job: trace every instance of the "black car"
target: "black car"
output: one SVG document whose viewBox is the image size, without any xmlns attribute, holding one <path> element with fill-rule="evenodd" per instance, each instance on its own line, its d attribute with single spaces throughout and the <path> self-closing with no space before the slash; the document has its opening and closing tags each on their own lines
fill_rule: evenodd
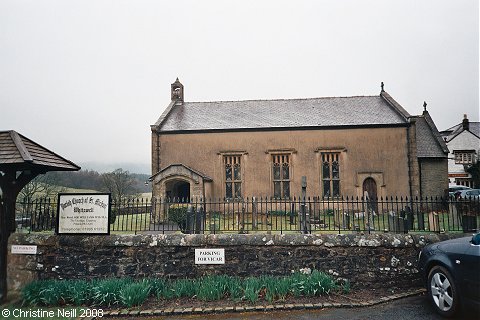
<svg viewBox="0 0 480 320">
<path fill-rule="evenodd" d="M 446 317 L 450 317 L 455 314 L 463 307 L 466 314 L 470 314 L 476 319 L 480 319 L 480 232 L 472 237 L 466 237 L 439 242 L 428 245 L 420 252 L 419 259 L 419 270 L 422 272 L 427 290 L 428 298 L 435 309 L 439 314 Z"/>
</svg>

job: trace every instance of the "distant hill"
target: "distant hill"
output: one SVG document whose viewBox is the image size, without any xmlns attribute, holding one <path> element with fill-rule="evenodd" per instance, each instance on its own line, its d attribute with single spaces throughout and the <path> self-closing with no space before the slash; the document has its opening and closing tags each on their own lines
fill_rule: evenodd
<svg viewBox="0 0 480 320">
<path fill-rule="evenodd" d="M 96 171 L 100 173 L 112 172 L 116 169 L 121 168 L 126 171 L 129 171 L 130 173 L 145 174 L 150 176 L 151 171 L 151 167 L 149 163 L 133 163 L 125 162 L 113 163 L 91 162 L 81 162 L 77 164 L 80 165 L 83 170 L 91 170 Z"/>
<path fill-rule="evenodd" d="M 102 174 L 95 170 L 90 170 L 81 168 L 83 170 L 70 172 L 71 171 L 53 171 L 45 174 L 51 184 L 68 188 L 83 189 L 87 189 L 100 191 L 104 189 L 104 186 L 102 178 Z M 151 192 L 151 184 L 146 182 L 151 175 L 147 174 L 129 173 L 135 182 L 134 191 L 138 193 L 146 193 Z M 129 171 L 123 168 L 125 171 Z M 113 168 L 110 172 L 114 170 Z"/>
</svg>

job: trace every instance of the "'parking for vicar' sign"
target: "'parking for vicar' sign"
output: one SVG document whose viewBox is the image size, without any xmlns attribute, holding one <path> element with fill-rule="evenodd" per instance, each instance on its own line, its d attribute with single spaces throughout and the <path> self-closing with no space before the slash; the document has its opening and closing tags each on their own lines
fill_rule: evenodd
<svg viewBox="0 0 480 320">
<path fill-rule="evenodd" d="M 219 249 L 195 249 L 195 264 L 225 264 L 225 252 L 223 248 Z"/>
</svg>

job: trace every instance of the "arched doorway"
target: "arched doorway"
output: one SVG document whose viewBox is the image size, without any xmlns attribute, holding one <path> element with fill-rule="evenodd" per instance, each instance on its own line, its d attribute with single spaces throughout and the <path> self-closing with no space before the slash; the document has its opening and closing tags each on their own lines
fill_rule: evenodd
<svg viewBox="0 0 480 320">
<path fill-rule="evenodd" d="M 369 177 L 364 180 L 363 185 L 363 194 L 364 196 L 366 191 L 368 193 L 368 197 L 372 206 L 372 208 L 376 213 L 377 211 L 377 186 L 376 182 L 373 178 Z"/>
<path fill-rule="evenodd" d="M 172 199 L 176 199 L 173 201 L 185 202 L 189 202 L 190 196 L 190 183 L 187 181 L 179 179 L 175 179 L 165 183 L 166 194 L 165 195 L 166 197 Z"/>
</svg>

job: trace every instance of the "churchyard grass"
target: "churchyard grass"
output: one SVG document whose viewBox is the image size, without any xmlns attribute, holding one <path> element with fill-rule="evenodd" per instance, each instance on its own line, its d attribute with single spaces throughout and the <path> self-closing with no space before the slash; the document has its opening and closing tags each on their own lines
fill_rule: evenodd
<svg viewBox="0 0 480 320">
<path fill-rule="evenodd" d="M 134 233 L 140 231 L 148 230 L 150 224 L 151 218 L 149 213 L 142 213 L 138 214 L 131 214 L 117 215 L 115 221 L 110 225 L 110 229 L 112 234 L 129 234 Z"/>
<path fill-rule="evenodd" d="M 360 231 L 385 232 L 392 232 L 401 233 L 406 231 L 411 232 L 423 232 L 427 231 L 446 232 L 462 232 L 461 227 L 461 217 L 453 217 L 449 212 L 437 212 L 433 211 L 420 214 L 413 217 L 413 221 L 408 217 L 403 218 L 397 215 L 393 216 L 389 213 L 374 214 L 369 217 L 364 215 L 350 214 L 347 218 L 346 216 L 329 214 L 322 212 L 309 216 L 310 222 L 309 232 L 314 233 L 348 233 Z M 224 214 L 216 212 L 208 213 L 206 217 L 206 233 L 260 233 L 264 232 L 277 234 L 278 233 L 297 233 L 301 230 L 298 213 L 290 216 L 290 212 L 282 211 L 275 211 L 267 214 L 261 213 L 257 214 L 255 219 L 253 213 L 232 212 Z M 473 218 L 477 220 L 476 225 L 480 225 L 480 216 Z M 423 218 L 423 222 L 418 220 Z"/>
</svg>

